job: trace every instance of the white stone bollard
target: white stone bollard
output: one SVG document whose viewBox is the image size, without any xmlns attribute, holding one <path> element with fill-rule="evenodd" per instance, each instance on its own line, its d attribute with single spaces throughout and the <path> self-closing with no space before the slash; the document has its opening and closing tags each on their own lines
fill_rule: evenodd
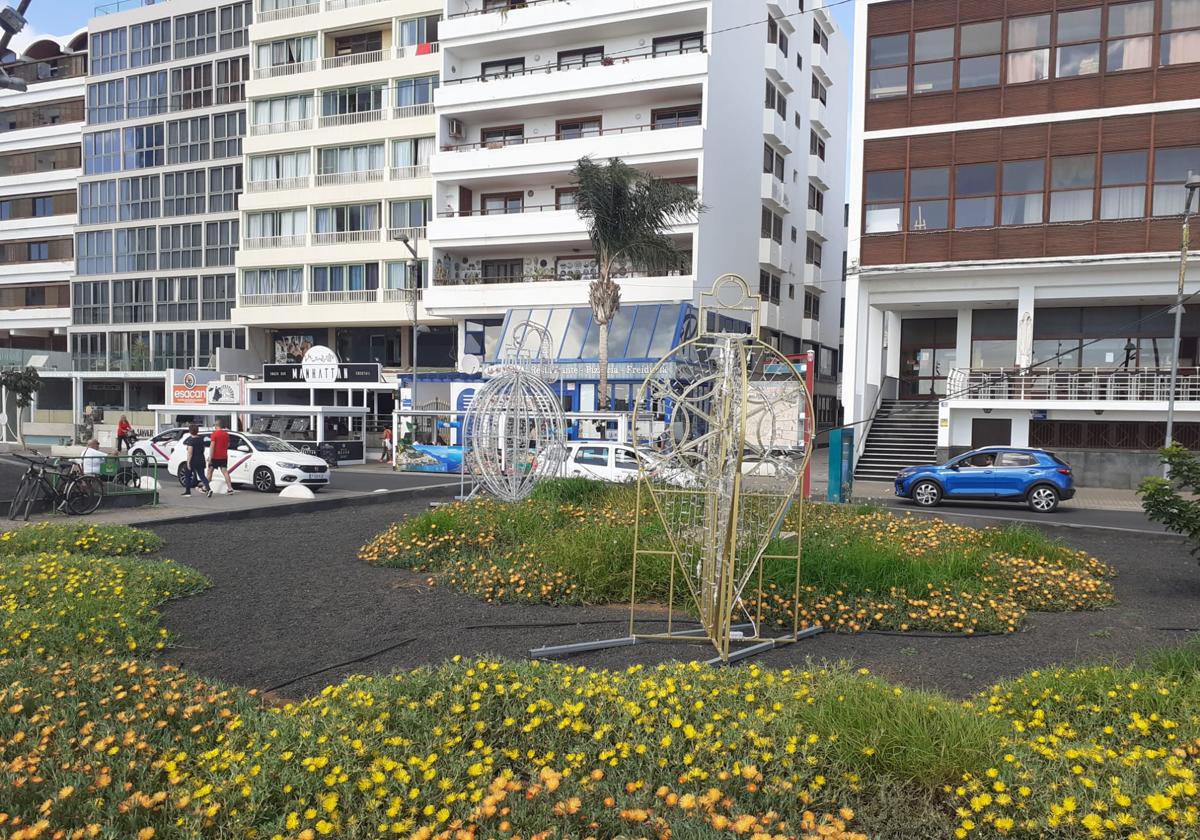
<svg viewBox="0 0 1200 840">
<path fill-rule="evenodd" d="M 311 500 L 315 498 L 315 495 L 309 487 L 298 484 L 294 484 L 286 487 L 279 493 L 280 497 L 295 499 L 304 499 Z"/>
</svg>

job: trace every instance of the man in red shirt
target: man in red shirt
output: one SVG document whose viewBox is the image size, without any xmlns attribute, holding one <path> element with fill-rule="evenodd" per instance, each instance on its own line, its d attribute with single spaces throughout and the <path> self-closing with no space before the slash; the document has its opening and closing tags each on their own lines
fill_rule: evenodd
<svg viewBox="0 0 1200 840">
<path fill-rule="evenodd" d="M 223 425 L 222 421 L 218 419 L 214 424 L 214 429 L 210 435 L 209 462 L 207 473 L 207 479 L 211 483 L 215 469 L 219 469 L 225 481 L 227 495 L 235 493 L 233 487 L 228 468 L 228 458 L 229 436 Z"/>
</svg>

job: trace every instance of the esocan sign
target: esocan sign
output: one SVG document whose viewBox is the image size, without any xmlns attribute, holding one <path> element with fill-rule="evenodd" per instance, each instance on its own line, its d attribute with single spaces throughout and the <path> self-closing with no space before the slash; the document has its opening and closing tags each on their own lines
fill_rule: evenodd
<svg viewBox="0 0 1200 840">
<path fill-rule="evenodd" d="M 197 382 L 195 374 L 189 371 L 183 374 L 180 382 L 172 382 L 171 397 L 171 403 L 178 405 L 206 405 L 208 401 L 207 389 L 205 384 Z"/>
</svg>

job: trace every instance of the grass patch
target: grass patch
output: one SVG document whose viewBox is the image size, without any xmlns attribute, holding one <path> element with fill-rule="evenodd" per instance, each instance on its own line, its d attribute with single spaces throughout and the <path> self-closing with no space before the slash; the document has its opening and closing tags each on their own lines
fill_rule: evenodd
<svg viewBox="0 0 1200 840">
<path fill-rule="evenodd" d="M 126 556 L 156 553 L 162 546 L 162 539 L 152 532 L 121 525 L 89 525 L 85 523 L 43 523 L 26 526 L 0 534 L 0 557 L 28 555 L 44 552 L 48 553 L 96 556 Z"/>
<path fill-rule="evenodd" d="M 809 505 L 805 510 L 801 591 L 802 622 L 850 632 L 870 629 L 1010 632 L 1019 627 L 1028 609 L 1056 611 L 1100 608 L 1112 602 L 1111 571 L 1094 558 L 1057 543 L 1032 528 L 974 529 L 930 519 L 894 516 L 874 508 Z M 360 558 L 372 563 L 430 572 L 442 583 L 492 602 L 611 603 L 628 600 L 636 500 L 634 488 L 573 479 L 540 484 L 530 499 L 513 505 L 487 500 L 450 505 L 394 525 L 360 550 Z M 776 562 L 765 565 L 767 589 L 763 610 L 768 623 L 789 626 L 795 583 L 792 564 Z M 639 598 L 664 601 L 668 594 L 669 562 L 665 558 L 645 560 L 639 567 Z M 653 515 L 643 515 L 641 539 L 649 547 L 667 547 L 661 526 Z M 779 539 L 769 553 L 787 553 L 787 539 Z M 793 510 L 783 532 L 796 532 L 796 514 Z"/>
</svg>

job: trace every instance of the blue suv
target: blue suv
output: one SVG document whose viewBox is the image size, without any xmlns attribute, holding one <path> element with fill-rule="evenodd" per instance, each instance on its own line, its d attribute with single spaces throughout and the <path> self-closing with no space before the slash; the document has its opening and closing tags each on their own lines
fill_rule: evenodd
<svg viewBox="0 0 1200 840">
<path fill-rule="evenodd" d="M 942 465 L 928 465 L 905 468 L 895 478 L 895 492 L 897 496 L 911 499 L 921 507 L 934 507 L 944 500 L 992 500 L 1027 503 L 1032 510 L 1042 513 L 1054 512 L 1062 500 L 1071 499 L 1075 492 L 1070 465 L 1052 453 L 1038 449 L 990 447 L 971 451 Z"/>
</svg>

